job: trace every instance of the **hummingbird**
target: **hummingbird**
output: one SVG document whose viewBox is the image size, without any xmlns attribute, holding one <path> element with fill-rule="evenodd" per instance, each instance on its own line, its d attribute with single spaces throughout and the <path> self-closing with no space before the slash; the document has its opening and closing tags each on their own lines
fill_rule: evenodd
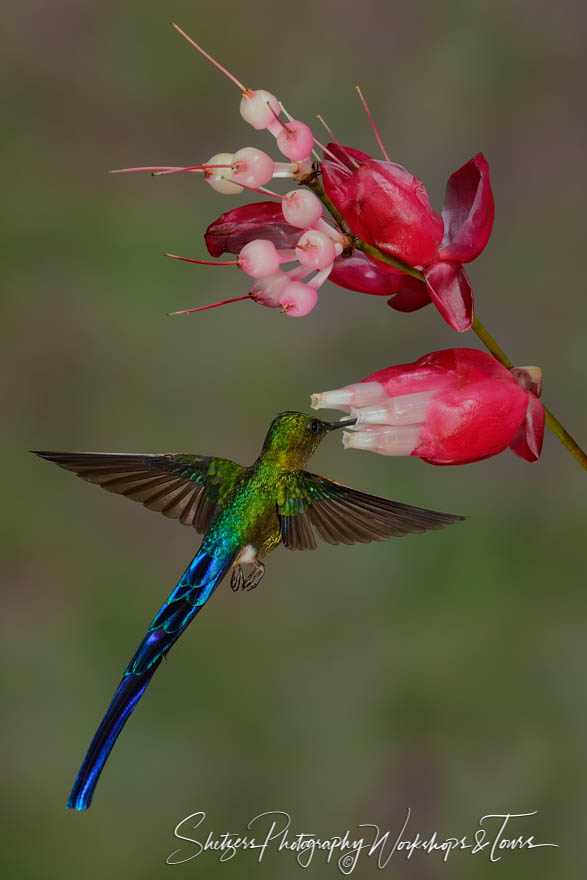
<svg viewBox="0 0 587 880">
<path fill-rule="evenodd" d="M 201 546 L 152 622 L 131 659 L 87 751 L 66 806 L 82 812 L 89 807 L 100 775 L 117 738 L 164 658 L 230 570 L 232 590 L 254 590 L 265 573 L 263 558 L 281 544 L 290 550 L 315 550 L 317 536 L 331 544 L 365 543 L 443 528 L 465 517 L 422 509 L 358 491 L 306 470 L 308 461 L 328 433 L 355 423 L 354 419 L 331 423 L 301 413 L 281 412 L 271 423 L 258 458 L 247 468 L 225 458 L 188 454 L 135 454 L 35 451 L 37 455 L 105 489 L 138 502 L 204 534 Z"/>
</svg>

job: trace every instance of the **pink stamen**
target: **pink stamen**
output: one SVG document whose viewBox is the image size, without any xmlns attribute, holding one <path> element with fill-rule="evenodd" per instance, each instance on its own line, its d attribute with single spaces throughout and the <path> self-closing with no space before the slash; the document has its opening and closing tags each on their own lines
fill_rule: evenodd
<svg viewBox="0 0 587 880">
<path fill-rule="evenodd" d="M 238 265 L 238 261 L 207 261 L 188 258 L 176 255 L 169 253 L 164 253 L 165 256 L 173 259 L 202 265 L 219 266 L 231 266 Z"/>
<path fill-rule="evenodd" d="M 251 298 L 249 294 L 246 295 L 207 305 L 200 307 L 168 313 L 168 316 L 174 316 L 188 314 L 205 310 Z"/>
<path fill-rule="evenodd" d="M 191 172 L 200 170 L 204 172 L 208 169 L 219 168 L 231 168 L 234 166 L 227 164 L 202 164 L 204 165 L 182 167 L 164 168 L 153 175 L 156 176 L 161 176 L 178 173 L 187 172 Z M 263 187 L 255 188 L 240 182 L 235 184 L 243 188 L 257 193 L 274 197 L 280 199 L 284 199 L 285 197 L 270 190 Z M 146 168 L 144 169 L 122 169 L 125 170 L 153 170 Z"/>
<path fill-rule="evenodd" d="M 237 185 L 241 187 L 250 191 L 265 195 L 271 196 L 281 200 L 285 199 L 286 197 L 263 187 L 259 187 L 257 188 L 245 185 L 239 181 Z"/>
<path fill-rule="evenodd" d="M 180 166 L 144 166 L 140 167 L 136 167 L 110 170 L 109 174 L 147 171 L 156 172 L 164 172 L 181 171 L 185 169 Z"/>
<path fill-rule="evenodd" d="M 337 156 L 330 151 L 327 147 L 322 144 L 314 136 L 314 141 L 323 151 L 325 153 L 331 157 L 339 166 L 344 167 L 343 163 L 341 163 Z"/>
<path fill-rule="evenodd" d="M 207 169 L 220 168 L 231 168 L 231 164 L 200 164 L 202 165 L 179 167 L 171 167 L 161 170 L 155 171 L 154 176 L 160 176 L 185 172 L 201 171 L 205 172 Z"/>
<path fill-rule="evenodd" d="M 246 87 L 233 75 L 202 48 L 177 25 L 173 22 L 171 22 L 172 25 L 180 35 L 181 35 L 200 53 L 223 73 L 233 82 L 236 84 L 243 93 L 247 92 Z"/>
<path fill-rule="evenodd" d="M 366 113 L 368 117 L 377 141 L 385 159 L 389 162 L 391 161 L 386 151 L 370 111 L 358 84 L 355 88 L 359 96 Z"/>
<path fill-rule="evenodd" d="M 358 168 L 359 166 L 355 159 L 350 156 L 326 122 L 320 114 L 316 114 L 318 119 L 327 131 L 331 137 L 349 161 L 353 164 Z"/>
<path fill-rule="evenodd" d="M 281 129 L 286 129 L 286 125 L 280 118 L 279 114 L 277 114 L 271 105 L 269 101 L 266 101 L 267 105 L 271 111 L 274 117 L 276 122 L 283 128 Z"/>
</svg>

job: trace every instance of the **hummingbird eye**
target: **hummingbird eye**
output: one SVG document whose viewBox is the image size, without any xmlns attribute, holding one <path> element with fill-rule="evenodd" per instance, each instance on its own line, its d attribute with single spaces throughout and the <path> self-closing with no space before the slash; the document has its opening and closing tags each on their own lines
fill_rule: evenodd
<svg viewBox="0 0 587 880">
<path fill-rule="evenodd" d="M 321 424 L 319 420 L 314 419 L 309 422 L 309 430 L 314 434 L 315 434 L 319 433 Z"/>
</svg>

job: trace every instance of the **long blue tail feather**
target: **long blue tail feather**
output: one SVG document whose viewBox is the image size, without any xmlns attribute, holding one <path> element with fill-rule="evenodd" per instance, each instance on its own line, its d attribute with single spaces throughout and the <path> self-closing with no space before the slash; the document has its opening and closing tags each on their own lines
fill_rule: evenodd
<svg viewBox="0 0 587 880">
<path fill-rule="evenodd" d="M 148 631 L 131 660 L 91 743 L 78 774 L 67 804 L 67 808 L 82 811 L 89 807 L 101 772 L 112 749 L 127 720 L 145 691 L 162 659 L 206 602 L 229 568 L 234 556 L 213 557 L 201 549 L 193 559 L 175 588 L 152 622 Z"/>
</svg>

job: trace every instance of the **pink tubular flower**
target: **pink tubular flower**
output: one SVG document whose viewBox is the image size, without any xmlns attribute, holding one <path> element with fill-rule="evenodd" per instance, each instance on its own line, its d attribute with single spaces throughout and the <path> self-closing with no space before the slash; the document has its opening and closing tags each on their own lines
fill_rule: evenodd
<svg viewBox="0 0 587 880">
<path fill-rule="evenodd" d="M 500 453 L 509 446 L 517 455 L 529 461 L 537 461 L 541 451 L 544 428 L 544 410 L 538 399 L 540 388 L 538 368 L 518 368 L 511 372 L 488 354 L 474 349 L 457 348 L 430 353 L 415 362 L 390 367 L 372 374 L 356 384 L 312 396 L 312 408 L 340 408 L 357 419 L 352 432 L 344 432 L 344 446 L 364 449 L 386 455 L 413 455 L 435 465 L 455 465 L 478 461 Z"/>
<path fill-rule="evenodd" d="M 409 312 L 433 301 L 444 318 L 455 330 L 464 331 L 471 326 L 473 318 L 473 293 L 462 263 L 473 261 L 487 245 L 495 214 L 487 161 L 480 152 L 449 178 L 441 217 L 431 206 L 424 185 L 401 166 L 391 162 L 376 160 L 351 148 L 329 144 L 327 149 L 338 161 L 324 160 L 321 165 L 325 191 L 354 233 L 364 241 L 385 253 L 423 272 L 426 282 L 413 279 L 405 287 L 399 282 L 410 279 L 408 275 L 399 276 L 396 296 L 389 301 L 390 307 Z M 367 280 L 365 292 L 375 293 L 372 278 Z M 381 295 L 390 283 L 381 274 Z M 340 284 L 336 271 L 331 274 L 331 280 Z"/>
</svg>

